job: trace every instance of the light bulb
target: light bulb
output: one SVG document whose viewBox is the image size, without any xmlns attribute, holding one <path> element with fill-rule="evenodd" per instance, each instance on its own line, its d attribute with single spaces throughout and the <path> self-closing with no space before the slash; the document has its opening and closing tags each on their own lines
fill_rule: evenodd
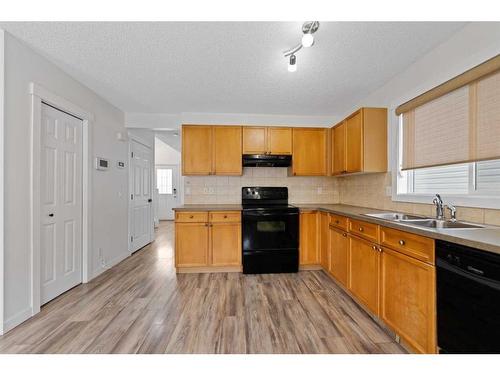
<svg viewBox="0 0 500 375">
<path fill-rule="evenodd" d="M 291 55 L 289 60 L 288 69 L 289 72 L 295 72 L 297 70 L 296 57 L 295 55 Z"/>
<path fill-rule="evenodd" d="M 312 46 L 314 42 L 314 38 L 313 34 L 308 33 L 304 33 L 306 34 L 303 34 L 301 44 L 302 42 L 302 46 L 307 48 Z"/>
</svg>

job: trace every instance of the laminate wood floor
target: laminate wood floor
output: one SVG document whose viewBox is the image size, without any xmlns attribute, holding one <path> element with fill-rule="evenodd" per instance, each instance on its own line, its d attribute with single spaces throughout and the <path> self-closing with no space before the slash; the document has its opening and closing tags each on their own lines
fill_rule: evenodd
<svg viewBox="0 0 500 375">
<path fill-rule="evenodd" d="M 175 274 L 173 266 L 173 222 L 162 222 L 155 241 L 89 283 L 80 285 L 43 306 L 40 313 L 0 338 L 0 353 L 402 353 L 406 352 L 361 309 L 322 271 L 305 271 L 294 274 L 246 275 L 237 273 L 201 274 Z"/>
</svg>

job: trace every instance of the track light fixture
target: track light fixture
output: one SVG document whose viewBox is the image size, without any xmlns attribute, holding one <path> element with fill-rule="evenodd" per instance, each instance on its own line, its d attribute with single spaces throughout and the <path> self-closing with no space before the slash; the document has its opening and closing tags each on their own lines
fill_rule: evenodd
<svg viewBox="0 0 500 375">
<path fill-rule="evenodd" d="M 319 26 L 319 21 L 308 21 L 303 24 L 302 29 L 303 35 L 301 41 L 301 43 L 290 49 L 284 52 L 284 57 L 290 57 L 288 67 L 288 72 L 295 72 L 297 68 L 296 63 L 296 52 L 297 52 L 304 47 L 306 48 L 311 47 L 314 43 L 314 33 L 318 30 Z"/>
</svg>

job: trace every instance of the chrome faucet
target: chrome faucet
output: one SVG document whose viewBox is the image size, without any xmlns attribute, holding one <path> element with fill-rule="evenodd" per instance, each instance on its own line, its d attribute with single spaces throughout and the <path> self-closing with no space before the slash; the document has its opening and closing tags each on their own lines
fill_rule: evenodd
<svg viewBox="0 0 500 375">
<path fill-rule="evenodd" d="M 445 219 L 444 218 L 444 207 L 443 202 L 439 194 L 436 194 L 436 195 L 433 200 L 433 203 L 436 207 L 436 219 L 441 220 Z"/>
<path fill-rule="evenodd" d="M 450 212 L 451 221 L 456 221 L 456 208 L 455 206 L 451 204 L 447 204 L 446 206 Z"/>
</svg>

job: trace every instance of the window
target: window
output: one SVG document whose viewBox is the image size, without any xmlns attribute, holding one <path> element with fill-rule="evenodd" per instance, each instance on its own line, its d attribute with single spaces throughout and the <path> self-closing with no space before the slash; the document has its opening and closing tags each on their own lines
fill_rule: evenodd
<svg viewBox="0 0 500 375">
<path fill-rule="evenodd" d="M 172 169 L 162 168 L 158 168 L 157 171 L 157 187 L 159 194 L 172 194 Z"/>
<path fill-rule="evenodd" d="M 437 193 L 448 196 L 457 201 L 456 204 L 484 207 L 497 207 L 492 200 L 500 198 L 500 160 L 483 161 L 424 168 L 402 171 L 402 141 L 403 133 L 402 116 L 400 116 L 399 122 L 397 159 L 398 163 L 398 169 L 396 181 L 397 200 L 430 203 L 428 197 Z M 472 201 L 479 198 L 486 199 L 486 203 L 476 204 Z M 410 198 L 413 197 L 425 197 L 425 201 Z"/>
</svg>

